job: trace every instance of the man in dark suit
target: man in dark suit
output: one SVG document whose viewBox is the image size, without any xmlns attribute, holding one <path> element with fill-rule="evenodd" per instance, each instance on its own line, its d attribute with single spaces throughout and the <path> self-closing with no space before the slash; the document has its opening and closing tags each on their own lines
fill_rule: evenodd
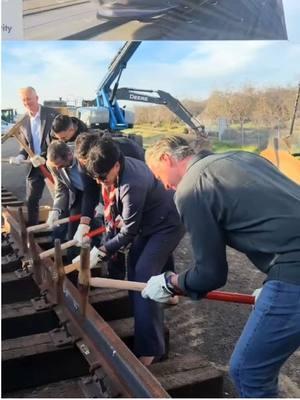
<svg viewBox="0 0 300 400">
<path fill-rule="evenodd" d="M 38 101 L 38 97 L 34 88 L 30 87 L 20 89 L 20 95 L 26 111 L 24 122 L 21 131 L 24 139 L 35 155 L 34 157 L 30 158 L 32 165 L 30 165 L 27 176 L 26 189 L 26 196 L 28 212 L 28 225 L 35 225 L 39 223 L 39 202 L 41 198 L 45 184 L 44 178 L 38 166 L 45 164 L 45 156 L 50 139 L 50 134 L 52 122 L 57 113 L 54 109 L 48 108 L 40 105 Z M 10 157 L 10 164 L 20 165 L 21 161 L 28 158 L 28 153 L 23 148 L 16 157 Z"/>
<path fill-rule="evenodd" d="M 55 117 L 52 126 L 51 135 L 52 139 L 56 139 L 67 143 L 71 142 L 75 142 L 76 138 L 82 133 L 88 131 L 86 124 L 78 118 L 69 116 L 69 115 L 60 114 Z"/>
</svg>

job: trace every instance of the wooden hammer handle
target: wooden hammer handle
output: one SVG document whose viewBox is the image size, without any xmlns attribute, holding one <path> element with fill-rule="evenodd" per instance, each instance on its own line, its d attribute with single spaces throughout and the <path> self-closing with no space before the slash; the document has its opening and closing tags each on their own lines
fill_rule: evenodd
<svg viewBox="0 0 300 400">
<path fill-rule="evenodd" d="M 53 256 L 55 252 L 55 248 L 52 248 L 50 249 L 40 253 L 40 258 L 42 259 L 46 258 L 50 256 Z M 61 250 L 64 250 L 76 245 L 77 244 L 77 240 L 72 239 L 72 240 L 66 242 L 61 245 Z"/>
<path fill-rule="evenodd" d="M 1 158 L 1 162 L 4 163 L 10 163 L 10 159 L 8 158 Z M 30 164 L 31 162 L 30 160 L 26 159 L 24 160 L 20 160 L 20 163 L 25 164 Z"/>
<path fill-rule="evenodd" d="M 65 273 L 66 274 L 68 274 L 76 270 L 78 270 L 79 272 L 80 266 L 80 260 L 79 262 L 73 263 L 68 265 L 64 267 Z"/>
<path fill-rule="evenodd" d="M 146 287 L 146 283 L 141 282 L 127 281 L 96 277 L 94 278 L 90 278 L 90 285 L 94 287 L 119 289 L 137 291 L 142 291 Z M 212 291 L 206 294 L 205 298 L 209 300 L 213 300 L 229 302 L 244 304 L 255 304 L 255 297 L 251 295 L 236 293 L 221 291 Z"/>
<path fill-rule="evenodd" d="M 16 132 L 14 135 L 17 140 L 21 145 L 27 153 L 29 156 L 31 158 L 35 156 L 34 152 L 31 149 L 23 139 L 23 138 L 19 132 Z M 54 180 L 51 174 L 48 170 L 45 165 L 40 165 L 39 168 L 45 178 L 50 179 L 48 180 L 52 183 L 50 184 L 54 184 Z"/>
<path fill-rule="evenodd" d="M 102 226 L 92 231 L 85 235 L 86 237 L 91 238 L 92 238 L 101 234 L 105 232 L 106 231 L 106 227 L 104 226 Z M 61 245 L 61 249 L 64 250 L 70 247 L 75 246 L 78 242 L 78 241 L 73 239 L 71 240 L 66 242 Z M 43 259 L 47 257 L 51 256 L 54 254 L 55 250 L 56 249 L 52 248 L 48 250 L 41 253 L 40 254 L 40 258 Z"/>
<path fill-rule="evenodd" d="M 61 225 L 66 223 L 71 222 L 79 221 L 81 216 L 81 214 L 77 214 L 75 215 L 57 220 L 56 223 L 57 225 Z M 41 223 L 43 224 L 40 224 L 28 227 L 27 230 L 29 232 L 34 232 L 45 229 L 49 227 L 49 224 L 45 223 Z"/>
<path fill-rule="evenodd" d="M 90 285 L 93 287 L 108 288 L 117 289 L 130 290 L 137 291 L 141 291 L 145 288 L 146 284 L 147 283 L 130 281 L 129 281 L 105 278 L 100 278 L 96 277 L 94 278 L 90 278 Z"/>
</svg>

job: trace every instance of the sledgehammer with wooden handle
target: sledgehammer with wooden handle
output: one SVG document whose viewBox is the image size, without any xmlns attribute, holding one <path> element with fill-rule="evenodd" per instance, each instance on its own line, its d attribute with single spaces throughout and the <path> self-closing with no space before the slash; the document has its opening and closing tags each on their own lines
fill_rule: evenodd
<svg viewBox="0 0 300 400">
<path fill-rule="evenodd" d="M 102 234 L 106 231 L 106 227 L 104 226 L 102 226 L 92 231 L 84 236 L 90 239 L 94 237 L 98 236 Z M 78 242 L 79 241 L 73 239 L 71 240 L 66 242 L 61 245 L 61 249 L 64 250 L 76 245 Z M 55 251 L 55 248 L 52 248 L 48 250 L 41 253 L 40 254 L 40 258 L 43 259 L 54 255 Z M 76 269 L 75 267 L 74 271 Z"/>
<path fill-rule="evenodd" d="M 146 287 L 146 283 L 140 282 L 128 281 L 112 279 L 94 277 L 90 279 L 90 286 L 94 287 L 103 288 L 121 289 L 126 290 L 138 291 L 142 291 Z M 230 302 L 253 305 L 255 302 L 255 297 L 251 295 L 230 292 L 220 291 L 211 291 L 204 296 L 205 299 L 221 301 Z"/>
<path fill-rule="evenodd" d="M 77 214 L 64 218 L 60 219 L 55 222 L 55 225 L 61 225 L 66 223 L 79 221 L 81 217 L 81 214 Z M 27 230 L 28 234 L 30 232 L 37 232 L 37 231 L 45 229 L 49 227 L 49 224 L 45 223 L 41 223 L 43 224 L 40 224 L 28 227 Z"/>
<path fill-rule="evenodd" d="M 14 137 L 19 143 L 22 147 L 27 153 L 30 158 L 34 157 L 35 155 L 31 148 L 29 146 L 24 139 L 25 138 L 21 135 L 20 130 L 21 129 L 26 118 L 26 114 L 22 119 L 13 126 L 6 134 L 1 137 L 1 141 L 2 145 L 8 138 Z M 41 165 L 37 168 L 39 168 L 45 179 L 45 182 L 47 186 L 52 197 L 53 199 L 54 197 L 54 180 L 51 174 L 48 170 L 45 165 Z"/>
<path fill-rule="evenodd" d="M 20 160 L 20 163 L 23 164 L 31 164 L 31 161 L 28 159 L 24 159 L 26 160 Z M 10 159 L 8 158 L 1 158 L 1 162 L 4 163 L 10 164 L 8 163 L 10 163 Z"/>
</svg>

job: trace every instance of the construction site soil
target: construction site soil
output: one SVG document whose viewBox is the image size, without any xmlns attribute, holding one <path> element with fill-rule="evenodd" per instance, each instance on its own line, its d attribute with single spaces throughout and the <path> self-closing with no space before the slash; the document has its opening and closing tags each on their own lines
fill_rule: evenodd
<svg viewBox="0 0 300 400">
<path fill-rule="evenodd" d="M 225 383 L 224 388 L 226 397 L 236 397 L 236 393 L 227 373 L 231 354 L 251 311 L 251 306 L 220 302 L 209 300 L 194 301 L 182 297 L 179 305 L 167 312 L 167 319 L 170 330 L 170 351 L 183 354 L 191 351 L 200 354 L 215 365 L 219 369 L 224 371 L 225 377 Z M 244 255 L 227 247 L 227 253 L 229 265 L 229 272 L 227 284 L 222 290 L 244 293 L 250 293 L 262 285 L 265 276 L 258 271 Z M 300 348 L 288 361 L 283 368 L 280 378 L 280 397 L 300 398 Z M 187 234 L 176 251 L 176 266 L 178 272 L 183 271 L 193 263 L 192 251 Z"/>
<path fill-rule="evenodd" d="M 251 306 L 220 302 L 209 300 L 193 301 L 187 298 L 181 298 L 178 305 L 166 310 L 166 320 L 170 330 L 170 357 L 180 354 L 193 353 L 199 354 L 225 373 L 225 384 L 224 388 L 226 397 L 237 397 L 227 373 L 229 360 L 235 344 L 251 311 Z M 221 289 L 242 293 L 250 293 L 262 285 L 265 276 L 258 271 L 244 255 L 228 248 L 229 273 L 227 285 Z M 288 361 L 282 369 L 280 379 L 280 397 L 291 398 L 300 398 L 300 349 Z M 2 185 L 16 194 L 20 199 L 25 197 L 25 168 L 2 165 Z M 175 251 L 176 267 L 178 272 L 185 270 L 193 263 L 193 257 L 189 239 L 187 234 Z M 9 140 L 2 148 L 2 158 L 16 153 L 16 146 L 14 142 Z M 49 203 L 49 196 L 45 195 L 43 203 Z M 32 391 L 29 397 L 41 397 L 41 393 L 37 396 Z M 64 393 L 63 397 L 70 397 Z M 57 395 L 53 397 L 61 397 Z"/>
</svg>

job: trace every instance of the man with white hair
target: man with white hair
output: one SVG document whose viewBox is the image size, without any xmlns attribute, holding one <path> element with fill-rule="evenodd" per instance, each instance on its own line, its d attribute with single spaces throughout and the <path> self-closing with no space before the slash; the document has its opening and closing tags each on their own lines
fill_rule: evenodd
<svg viewBox="0 0 300 400">
<path fill-rule="evenodd" d="M 48 145 L 50 141 L 50 133 L 53 120 L 58 113 L 53 109 L 45 107 L 39 104 L 39 99 L 34 87 L 26 87 L 19 90 L 21 99 L 26 110 L 25 118 L 21 130 L 23 138 L 35 155 L 35 156 L 29 159 L 32 163 L 29 168 L 27 176 L 26 187 L 26 196 L 28 212 L 28 225 L 35 225 L 39 223 L 39 204 L 45 185 L 44 177 L 38 167 L 45 164 L 45 157 Z M 10 157 L 10 164 L 20 165 L 22 160 L 27 159 L 28 155 L 25 149 L 22 149 L 16 157 Z"/>
</svg>

